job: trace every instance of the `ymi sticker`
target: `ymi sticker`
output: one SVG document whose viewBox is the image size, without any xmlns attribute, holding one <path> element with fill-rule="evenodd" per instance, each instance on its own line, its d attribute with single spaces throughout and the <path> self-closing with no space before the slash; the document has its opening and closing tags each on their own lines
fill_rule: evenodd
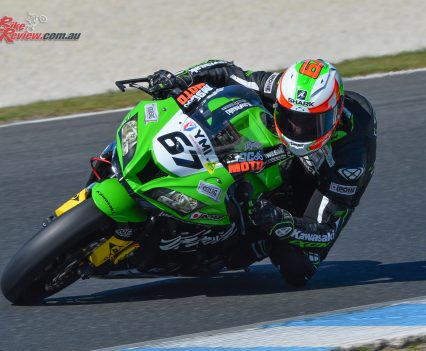
<svg viewBox="0 0 426 351">
<path fill-rule="evenodd" d="M 350 196 L 355 194 L 357 187 L 358 186 L 350 186 L 342 185 L 337 183 L 331 182 L 330 187 L 330 191 L 343 195 L 345 195 Z"/>
<path fill-rule="evenodd" d="M 210 198 L 215 201 L 218 201 L 221 194 L 222 190 L 221 188 L 212 184 L 202 181 L 200 181 L 197 188 L 197 191 L 202 194 Z"/>
<path fill-rule="evenodd" d="M 150 122 L 157 122 L 158 120 L 158 115 L 157 104 L 153 103 L 151 104 L 147 104 L 144 106 L 145 114 L 145 119 L 144 119 L 146 124 Z"/>
</svg>

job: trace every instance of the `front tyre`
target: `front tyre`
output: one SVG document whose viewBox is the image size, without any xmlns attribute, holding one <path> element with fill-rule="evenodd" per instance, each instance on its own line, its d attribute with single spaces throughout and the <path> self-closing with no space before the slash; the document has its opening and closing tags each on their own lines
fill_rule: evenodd
<svg viewBox="0 0 426 351">
<path fill-rule="evenodd" d="M 104 236 L 112 226 L 113 221 L 98 209 L 91 198 L 85 201 L 59 217 L 46 227 L 34 235 L 13 257 L 4 270 L 1 282 L 1 289 L 5 297 L 14 304 L 31 304 L 38 303 L 43 299 L 54 294 L 74 282 L 80 277 L 77 271 L 80 262 L 83 257 L 82 253 L 85 247 Z"/>
</svg>

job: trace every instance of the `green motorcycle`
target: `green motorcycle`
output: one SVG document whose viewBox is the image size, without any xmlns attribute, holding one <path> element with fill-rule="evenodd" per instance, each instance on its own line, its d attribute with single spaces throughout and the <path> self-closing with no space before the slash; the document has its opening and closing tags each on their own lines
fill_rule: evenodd
<svg viewBox="0 0 426 351">
<path fill-rule="evenodd" d="M 43 226 L 15 255 L 4 270 L 1 282 L 2 293 L 10 302 L 17 304 L 37 303 L 63 289 L 77 280 L 92 277 L 104 278 L 170 276 L 196 276 L 218 272 L 226 267 L 226 243 L 238 242 L 245 234 L 246 216 L 245 203 L 279 187 L 282 182 L 279 165 L 289 157 L 277 136 L 273 132 L 274 124 L 272 116 L 263 106 L 257 94 L 241 85 L 216 89 L 202 82 L 164 99 L 143 100 L 127 114 L 117 131 L 116 140 L 104 150 L 100 157 L 92 158 L 92 173 L 86 187 L 56 210 Z M 145 85 L 149 78 L 142 78 L 115 82 L 123 92 L 128 85 L 149 92 Z"/>
</svg>

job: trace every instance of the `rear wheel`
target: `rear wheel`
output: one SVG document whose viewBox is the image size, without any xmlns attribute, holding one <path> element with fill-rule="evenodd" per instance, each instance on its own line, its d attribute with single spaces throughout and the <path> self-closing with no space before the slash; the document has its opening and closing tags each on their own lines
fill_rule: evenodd
<svg viewBox="0 0 426 351">
<path fill-rule="evenodd" d="M 98 240 L 106 235 L 112 227 L 113 221 L 98 209 L 91 198 L 85 201 L 59 217 L 40 231 L 32 238 L 18 251 L 5 268 L 1 282 L 1 288 L 4 295 L 10 302 L 17 304 L 31 304 L 38 303 L 43 299 L 56 293 L 77 280 L 81 275 L 83 259 L 92 251 L 92 245 L 96 244 Z"/>
</svg>

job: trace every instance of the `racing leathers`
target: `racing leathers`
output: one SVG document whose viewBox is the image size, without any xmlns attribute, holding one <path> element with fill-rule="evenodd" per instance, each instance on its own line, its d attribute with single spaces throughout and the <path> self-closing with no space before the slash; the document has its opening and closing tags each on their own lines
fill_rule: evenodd
<svg viewBox="0 0 426 351">
<path fill-rule="evenodd" d="M 270 194 L 266 194 L 252 209 L 251 221 L 257 232 L 262 231 L 268 234 L 267 239 L 260 237 L 253 239 L 244 250 L 240 248 L 231 266 L 248 265 L 247 260 L 256 261 L 269 256 L 289 285 L 302 286 L 312 277 L 320 263 L 324 260 L 361 198 L 373 174 L 376 154 L 376 120 L 374 111 L 368 100 L 356 92 L 346 91 L 344 99 L 344 110 L 340 123 L 329 142 L 321 149 L 304 157 L 294 157 L 282 163 L 281 171 L 284 182 L 282 187 Z M 278 83 L 282 74 L 278 72 L 245 71 L 231 62 L 216 60 L 211 60 L 177 73 L 178 80 L 183 80 L 189 85 L 205 82 L 216 87 L 239 84 L 243 85 L 257 92 L 266 108 L 273 114 Z"/>
</svg>

